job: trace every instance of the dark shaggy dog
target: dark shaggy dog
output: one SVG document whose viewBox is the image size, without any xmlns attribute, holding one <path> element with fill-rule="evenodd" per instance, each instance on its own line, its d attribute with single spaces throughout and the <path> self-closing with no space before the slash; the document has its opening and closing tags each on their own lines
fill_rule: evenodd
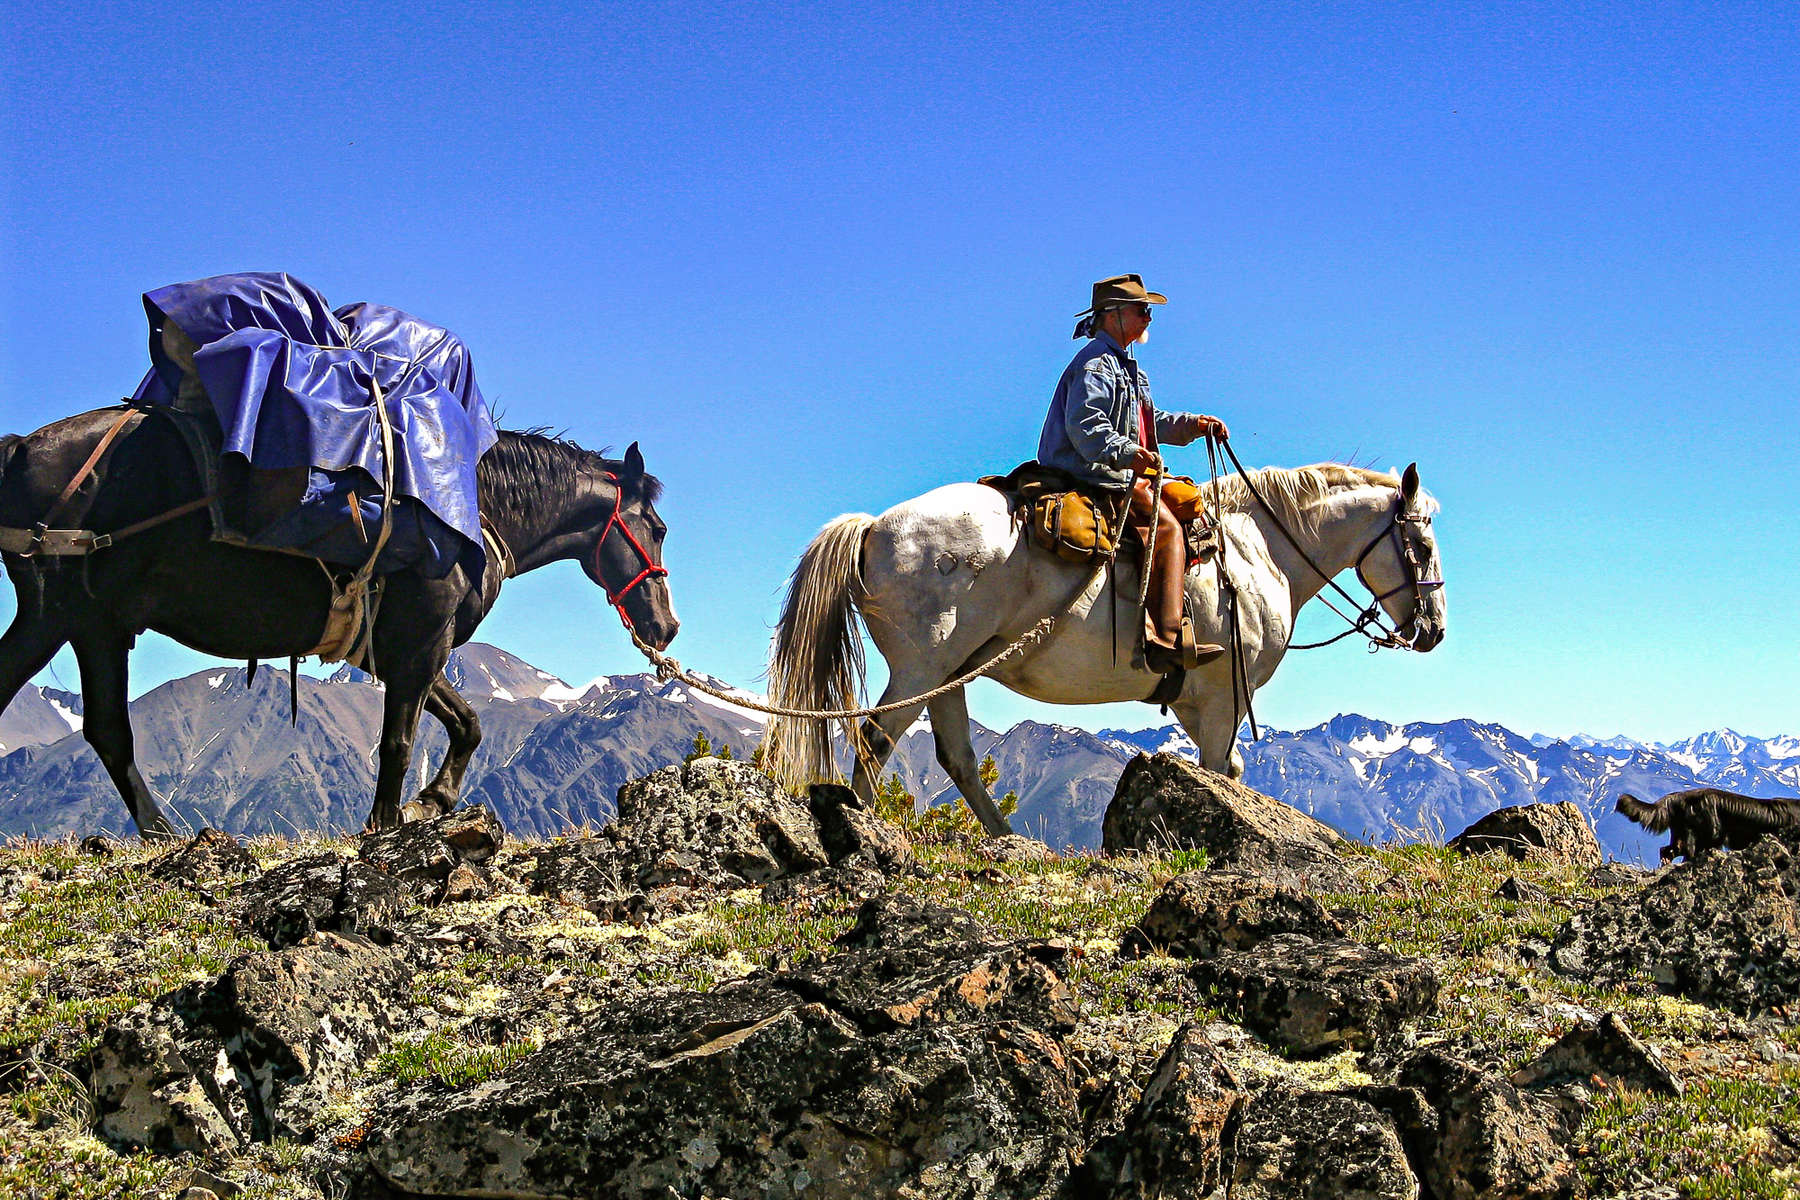
<svg viewBox="0 0 1800 1200">
<path fill-rule="evenodd" d="M 1615 809 L 1651 833 L 1671 832 L 1671 843 L 1660 851 L 1664 864 L 1676 857 L 1690 858 L 1707 849 L 1742 849 L 1760 835 L 1787 826 L 1800 826 L 1800 799 L 1761 799 L 1714 788 L 1700 788 L 1668 794 L 1654 804 L 1646 803 L 1629 794 L 1621 794 Z"/>
</svg>

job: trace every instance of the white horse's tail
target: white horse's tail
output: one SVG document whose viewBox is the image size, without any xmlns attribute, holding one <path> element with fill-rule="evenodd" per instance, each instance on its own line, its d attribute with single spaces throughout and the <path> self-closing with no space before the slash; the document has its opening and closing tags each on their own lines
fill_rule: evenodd
<svg viewBox="0 0 1800 1200">
<path fill-rule="evenodd" d="M 860 513 L 841 516 L 826 525 L 807 547 L 792 575 L 783 611 L 773 639 L 768 675 L 770 703 L 776 706 L 821 711 L 856 708 L 864 677 L 865 664 L 855 604 L 861 588 L 859 561 L 863 537 L 876 518 Z M 765 737 L 765 765 L 784 786 L 797 791 L 810 782 L 838 779 L 829 720 L 771 716 Z M 846 722 L 846 733 L 854 746 L 858 733 L 854 722 Z"/>
</svg>

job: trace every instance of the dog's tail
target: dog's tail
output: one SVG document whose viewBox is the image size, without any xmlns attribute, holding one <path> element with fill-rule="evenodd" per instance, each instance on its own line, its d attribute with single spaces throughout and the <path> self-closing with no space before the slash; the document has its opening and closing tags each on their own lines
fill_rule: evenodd
<svg viewBox="0 0 1800 1200">
<path fill-rule="evenodd" d="M 1666 803 L 1649 804 L 1640 800 L 1628 793 L 1622 793 L 1614 808 L 1651 833 L 1663 833 L 1669 828 L 1669 811 Z"/>
</svg>

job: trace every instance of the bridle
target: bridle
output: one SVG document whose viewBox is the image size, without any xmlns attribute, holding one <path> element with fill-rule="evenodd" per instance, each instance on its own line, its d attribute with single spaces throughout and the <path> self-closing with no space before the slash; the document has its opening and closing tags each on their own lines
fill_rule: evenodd
<svg viewBox="0 0 1800 1200">
<path fill-rule="evenodd" d="M 1443 578 L 1427 579 L 1414 542 L 1402 533 L 1401 526 L 1411 524 L 1422 526 L 1429 523 L 1429 515 L 1404 512 L 1404 500 L 1397 500 L 1395 509 L 1386 526 L 1373 537 L 1355 559 L 1354 570 L 1357 578 L 1373 598 L 1348 630 L 1329 641 L 1336 641 L 1352 633 L 1362 632 L 1370 638 L 1371 650 L 1383 647 L 1412 649 L 1411 639 L 1402 638 L 1397 631 L 1384 629 L 1380 624 L 1380 607 L 1385 601 L 1410 587 L 1413 593 L 1415 618 L 1424 605 L 1427 591 L 1445 586 Z M 1392 538 L 1398 558 L 1404 565 L 1405 581 L 1384 592 L 1377 592 L 1364 573 L 1364 565 L 1369 555 L 1385 540 Z M 1312 648 L 1329 642 L 1303 646 L 1289 645 L 1290 650 Z M 1368 633 L 1369 625 L 1374 625 L 1380 636 Z"/>
<path fill-rule="evenodd" d="M 625 597 L 640 584 L 651 578 L 666 578 L 670 572 L 653 558 L 623 519 L 622 514 L 623 489 L 616 474 L 609 471 L 604 476 L 615 485 L 615 498 L 613 510 L 596 540 L 593 553 L 593 573 L 605 590 L 608 602 L 614 607 L 628 632 L 634 629 L 633 623 L 623 604 Z M 608 535 L 616 526 L 644 566 L 631 580 L 615 592 L 606 582 L 601 569 L 600 555 Z"/>
<path fill-rule="evenodd" d="M 1413 639 L 1403 637 L 1384 623 L 1381 603 L 1410 586 L 1415 592 L 1415 620 L 1429 590 L 1444 587 L 1444 580 L 1423 578 L 1424 568 L 1411 541 L 1400 532 L 1403 524 L 1425 524 L 1430 518 L 1424 514 L 1405 512 L 1406 498 L 1398 495 L 1388 523 L 1374 535 L 1355 560 L 1355 575 L 1373 598 L 1354 618 L 1320 594 L 1319 600 L 1348 623 L 1348 629 L 1320 642 L 1287 645 L 1286 651 L 1317 649 L 1359 634 L 1369 639 L 1371 653 L 1382 648 L 1413 649 Z M 1227 441 L 1216 445 L 1227 456 L 1252 495 L 1268 515 L 1274 525 L 1307 566 L 1324 581 L 1326 586 L 1353 607 L 1358 602 L 1310 557 L 1258 489 Z M 1384 593 L 1378 593 L 1364 573 L 1364 563 L 1378 545 L 1393 536 L 1408 580 Z M 1213 470 L 1215 497 L 1217 493 L 1217 465 Z M 1214 440 L 1208 435 L 1209 455 L 1213 452 Z"/>
</svg>

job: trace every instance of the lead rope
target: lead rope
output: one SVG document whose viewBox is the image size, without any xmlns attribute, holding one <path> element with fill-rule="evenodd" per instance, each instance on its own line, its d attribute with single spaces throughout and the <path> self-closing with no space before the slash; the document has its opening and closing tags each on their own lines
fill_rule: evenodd
<svg viewBox="0 0 1800 1200">
<path fill-rule="evenodd" d="M 844 710 L 809 710 L 776 706 L 754 701 L 709 685 L 683 667 L 681 663 L 645 643 L 629 622 L 626 627 L 634 645 L 651 663 L 659 680 L 676 679 L 699 691 L 737 707 L 774 716 L 826 720 L 848 720 L 877 715 L 909 707 L 932 700 L 962 687 L 1040 642 L 1049 634 L 1060 617 L 1094 585 L 1113 562 L 1115 555 L 1100 556 L 1094 571 L 1062 607 L 1040 619 L 1027 632 L 979 666 L 925 693 L 906 699 L 875 706 Z"/>
</svg>

